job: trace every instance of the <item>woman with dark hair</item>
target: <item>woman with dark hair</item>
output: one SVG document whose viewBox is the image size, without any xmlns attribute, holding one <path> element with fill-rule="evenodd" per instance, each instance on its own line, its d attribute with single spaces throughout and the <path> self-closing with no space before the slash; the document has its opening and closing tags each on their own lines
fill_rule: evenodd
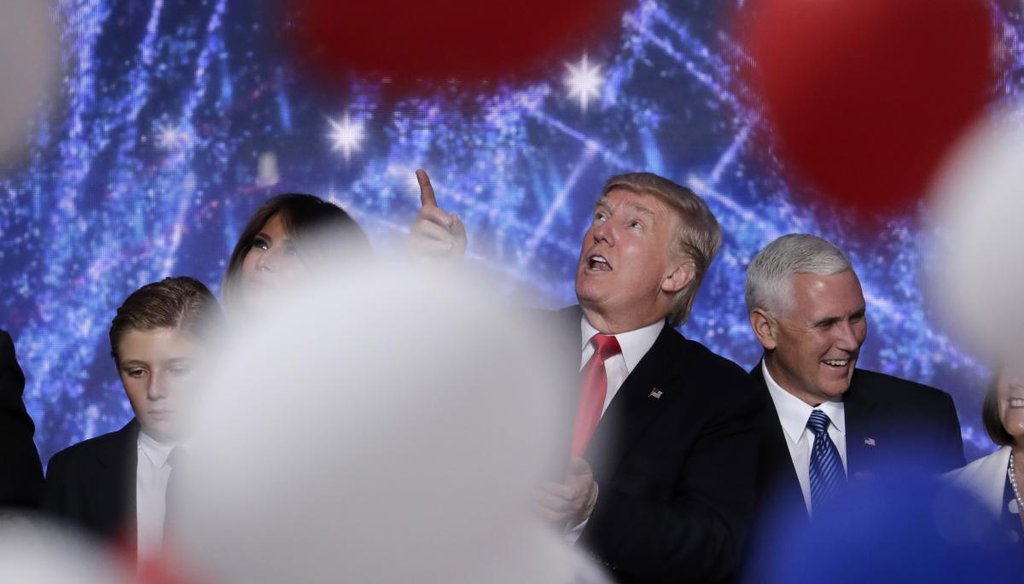
<svg viewBox="0 0 1024 584">
<path fill-rule="evenodd" d="M 154 555 L 162 546 L 165 509 L 165 493 L 173 464 L 172 453 L 181 440 L 177 418 L 183 402 L 196 380 L 195 373 L 197 362 L 213 340 L 222 313 L 216 299 L 201 282 L 189 277 L 172 277 L 142 287 L 131 294 L 118 309 L 109 329 L 111 355 L 135 417 L 122 429 L 81 442 L 57 453 L 49 461 L 42 502 L 43 509 L 100 537 L 122 541 L 142 557 Z"/>
<path fill-rule="evenodd" d="M 223 281 L 222 296 L 225 306 L 231 312 L 244 313 L 265 308 L 269 295 L 278 293 L 282 287 L 295 283 L 296 279 L 329 266 L 341 266 L 364 261 L 371 257 L 372 251 L 367 237 L 355 221 L 337 205 L 308 194 L 281 194 L 268 199 L 250 218 L 232 252 Z"/>
<path fill-rule="evenodd" d="M 982 416 L 985 428 L 993 442 L 1001 447 L 997 451 L 946 475 L 951 481 L 974 494 L 985 509 L 1009 529 L 1011 540 L 1019 542 L 1024 541 L 1024 501 L 1022 497 L 1024 486 L 1024 373 L 1011 367 L 1001 367 L 989 386 L 983 405 Z"/>
<path fill-rule="evenodd" d="M 360 227 L 342 208 L 309 194 L 281 194 L 269 199 L 250 218 L 232 252 L 224 278 L 221 297 L 229 313 L 242 314 L 267 309 L 284 286 L 293 287 L 304 278 L 328 269 L 344 269 L 363 266 L 372 256 L 372 249 L 366 236 Z M 409 252 L 415 260 L 437 263 L 461 262 L 466 246 L 465 228 L 457 215 L 447 213 L 438 207 L 432 185 L 426 172 L 420 168 L 416 173 L 421 199 L 421 209 L 410 230 Z"/>
</svg>

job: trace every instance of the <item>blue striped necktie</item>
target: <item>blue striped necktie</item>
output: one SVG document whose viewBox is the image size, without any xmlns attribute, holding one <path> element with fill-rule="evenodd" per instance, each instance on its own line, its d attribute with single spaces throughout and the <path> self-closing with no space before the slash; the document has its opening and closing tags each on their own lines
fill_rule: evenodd
<svg viewBox="0 0 1024 584">
<path fill-rule="evenodd" d="M 812 509 L 819 508 L 819 504 L 823 504 L 843 481 L 845 477 L 845 471 L 838 450 L 828 434 L 828 428 L 831 422 L 828 416 L 820 410 L 813 410 L 806 426 L 812 431 L 815 437 L 810 461 L 809 473 Z"/>
</svg>

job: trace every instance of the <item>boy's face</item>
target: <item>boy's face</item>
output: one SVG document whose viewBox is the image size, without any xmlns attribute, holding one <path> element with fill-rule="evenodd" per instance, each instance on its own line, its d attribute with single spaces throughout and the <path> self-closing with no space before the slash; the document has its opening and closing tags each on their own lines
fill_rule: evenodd
<svg viewBox="0 0 1024 584">
<path fill-rule="evenodd" d="M 117 364 L 120 377 L 137 419 L 145 432 L 157 440 L 170 441 L 176 437 L 176 420 L 183 392 L 188 384 L 195 382 L 192 375 L 199 352 L 199 345 L 194 335 L 176 328 L 167 327 L 143 331 L 134 329 L 126 332 L 120 340 L 117 348 L 118 358 Z"/>
</svg>

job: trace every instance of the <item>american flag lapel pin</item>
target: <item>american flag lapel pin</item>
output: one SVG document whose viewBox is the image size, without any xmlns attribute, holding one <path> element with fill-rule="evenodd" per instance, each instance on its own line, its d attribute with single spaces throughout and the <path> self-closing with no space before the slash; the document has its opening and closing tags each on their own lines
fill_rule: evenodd
<svg viewBox="0 0 1024 584">
<path fill-rule="evenodd" d="M 876 443 L 874 438 L 870 437 L 866 437 L 864 440 L 864 444 L 872 447 L 876 446 Z"/>
<path fill-rule="evenodd" d="M 649 397 L 655 399 L 660 399 L 662 396 L 663 392 L 657 388 L 656 387 L 651 390 L 651 391 L 648 396 Z"/>
</svg>

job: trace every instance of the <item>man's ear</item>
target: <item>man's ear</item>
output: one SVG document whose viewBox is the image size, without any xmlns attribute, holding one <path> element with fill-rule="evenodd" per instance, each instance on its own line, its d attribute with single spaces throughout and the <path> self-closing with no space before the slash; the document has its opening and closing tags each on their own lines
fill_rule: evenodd
<svg viewBox="0 0 1024 584">
<path fill-rule="evenodd" d="M 777 328 L 776 321 L 769 316 L 766 311 L 760 308 L 755 308 L 750 312 L 749 317 L 752 328 L 759 341 L 766 350 L 774 350 L 777 344 L 776 333 L 777 335 Z"/>
<path fill-rule="evenodd" d="M 692 281 L 695 276 L 695 265 L 690 261 L 685 261 L 676 267 L 674 271 L 667 276 L 663 281 L 661 287 L 663 292 L 670 294 L 675 294 L 687 286 Z"/>
</svg>

